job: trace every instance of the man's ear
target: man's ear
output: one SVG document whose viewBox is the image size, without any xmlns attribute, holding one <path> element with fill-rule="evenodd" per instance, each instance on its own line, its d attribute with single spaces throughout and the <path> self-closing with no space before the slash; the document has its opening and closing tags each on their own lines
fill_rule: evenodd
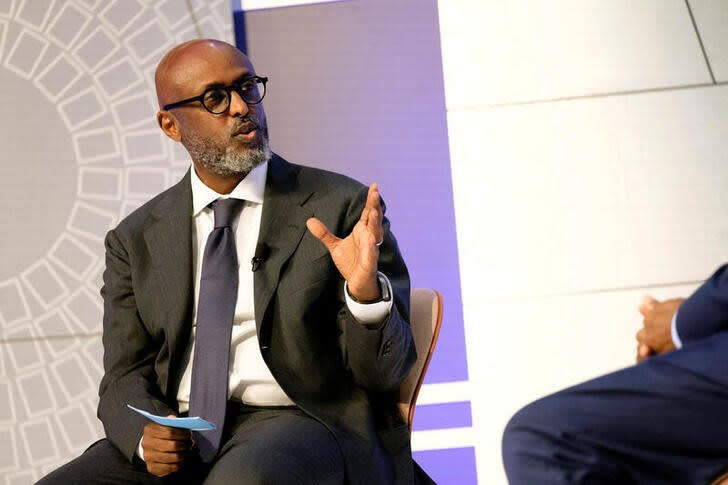
<svg viewBox="0 0 728 485">
<path fill-rule="evenodd" d="M 170 112 L 165 110 L 162 110 L 157 113 L 157 121 L 160 127 L 165 134 L 170 138 L 175 141 L 181 141 L 181 135 L 179 131 L 178 122 L 174 116 Z"/>
</svg>

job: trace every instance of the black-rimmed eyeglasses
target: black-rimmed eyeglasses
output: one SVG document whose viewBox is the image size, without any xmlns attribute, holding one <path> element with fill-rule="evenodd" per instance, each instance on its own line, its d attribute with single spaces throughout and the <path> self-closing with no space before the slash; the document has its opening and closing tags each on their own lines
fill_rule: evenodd
<svg viewBox="0 0 728 485">
<path fill-rule="evenodd" d="M 206 110 L 213 114 L 221 114 L 228 110 L 231 100 L 231 92 L 234 90 L 242 99 L 248 105 L 252 105 L 259 104 L 265 96 L 266 90 L 267 77 L 253 76 L 227 86 L 213 87 L 206 89 L 201 95 L 175 102 L 164 106 L 162 110 L 168 110 L 199 101 Z"/>
</svg>

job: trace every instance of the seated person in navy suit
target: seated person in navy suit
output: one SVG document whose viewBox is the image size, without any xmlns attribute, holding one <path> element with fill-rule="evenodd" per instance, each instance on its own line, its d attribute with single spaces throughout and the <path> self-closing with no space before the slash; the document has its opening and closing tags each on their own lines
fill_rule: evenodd
<svg viewBox="0 0 728 485">
<path fill-rule="evenodd" d="M 718 269 L 690 298 L 659 301 L 646 297 L 639 310 L 644 316 L 643 327 L 637 334 L 638 346 L 637 365 L 595 379 L 561 391 L 531 403 L 516 414 L 507 425 L 503 441 L 504 464 L 510 484 L 706 484 L 728 468 L 728 264 Z"/>
</svg>

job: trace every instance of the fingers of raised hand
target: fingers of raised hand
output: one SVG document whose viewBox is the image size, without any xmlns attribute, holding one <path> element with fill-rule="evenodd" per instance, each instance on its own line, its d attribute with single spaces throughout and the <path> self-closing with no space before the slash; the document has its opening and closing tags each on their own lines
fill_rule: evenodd
<svg viewBox="0 0 728 485">
<path fill-rule="evenodd" d="M 383 230 L 381 224 L 381 218 L 378 216 L 376 211 L 370 211 L 366 226 L 368 232 L 371 236 L 371 242 L 377 246 L 381 245 L 383 241 Z"/>
<path fill-rule="evenodd" d="M 379 195 L 378 186 L 376 183 L 372 183 L 368 189 L 365 207 L 363 211 L 360 219 L 364 221 L 368 220 L 369 212 L 372 210 L 378 208 L 380 204 L 379 199 Z"/>
<path fill-rule="evenodd" d="M 362 213 L 360 220 L 364 222 L 369 231 L 373 234 L 375 243 L 376 245 L 380 245 L 383 240 L 383 228 L 382 230 L 383 213 L 377 183 L 372 183 L 369 188 L 366 205 Z"/>
</svg>

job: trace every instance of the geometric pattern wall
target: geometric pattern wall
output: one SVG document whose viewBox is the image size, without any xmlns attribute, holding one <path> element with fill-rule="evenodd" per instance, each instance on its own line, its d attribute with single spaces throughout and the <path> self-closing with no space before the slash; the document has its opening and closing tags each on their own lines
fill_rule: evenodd
<svg viewBox="0 0 728 485">
<path fill-rule="evenodd" d="M 159 59 L 170 47 L 182 41 L 203 36 L 232 41 L 230 0 L 205 1 L 81 0 L 0 0 L 0 87 L 4 96 L 0 132 L 3 160 L 0 165 L 2 214 L 0 224 L 3 236 L 0 248 L 0 484 L 29 484 L 79 453 L 104 434 L 96 414 L 98 383 L 102 374 L 101 322 L 102 305 L 99 293 L 103 263 L 103 237 L 126 214 L 179 179 L 190 163 L 186 153 L 164 137 L 153 118 L 157 108 L 152 75 Z"/>
</svg>

